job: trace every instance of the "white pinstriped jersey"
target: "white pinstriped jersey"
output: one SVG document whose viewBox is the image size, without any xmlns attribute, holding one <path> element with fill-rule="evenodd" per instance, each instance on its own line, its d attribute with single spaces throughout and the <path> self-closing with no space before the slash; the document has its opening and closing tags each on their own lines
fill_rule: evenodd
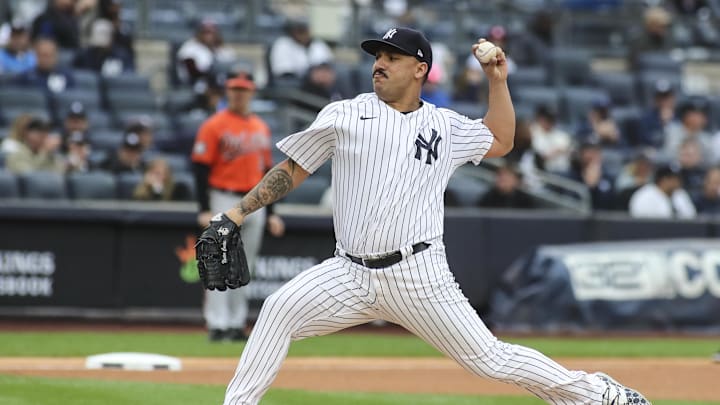
<svg viewBox="0 0 720 405">
<path fill-rule="evenodd" d="M 418 110 L 404 114 L 390 107 L 373 93 L 367 93 L 350 100 L 334 102 L 325 107 L 307 129 L 288 136 L 277 144 L 278 148 L 311 174 L 328 159 L 332 159 L 333 216 L 336 239 L 339 247 L 352 254 L 363 256 L 382 254 L 425 241 L 442 237 L 444 212 L 443 195 L 450 177 L 456 168 L 468 162 L 479 163 L 492 144 L 494 136 L 481 120 L 473 120 L 448 109 L 438 108 L 426 101 Z"/>
</svg>

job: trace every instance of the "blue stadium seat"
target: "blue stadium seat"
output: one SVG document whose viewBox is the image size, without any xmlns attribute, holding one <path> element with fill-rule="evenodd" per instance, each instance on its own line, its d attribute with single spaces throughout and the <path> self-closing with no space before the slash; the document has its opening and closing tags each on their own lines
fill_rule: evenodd
<svg viewBox="0 0 720 405">
<path fill-rule="evenodd" d="M 553 48 L 548 55 L 547 64 L 552 82 L 557 85 L 571 85 L 576 86 L 589 85 L 591 78 L 590 55 L 588 52 L 580 49 L 564 48 Z"/>
<path fill-rule="evenodd" d="M 123 141 L 123 130 L 103 129 L 105 130 L 94 130 L 90 132 L 89 137 L 90 144 L 94 150 L 104 151 L 108 153 L 111 153 L 120 147 Z"/>
<path fill-rule="evenodd" d="M 598 72 L 593 74 L 593 81 L 596 86 L 604 89 L 609 95 L 613 105 L 620 106 L 628 106 L 637 103 L 637 98 L 635 90 L 635 78 L 631 73 L 623 72 Z"/>
<path fill-rule="evenodd" d="M 21 194 L 18 180 L 16 175 L 8 171 L 4 170 L 0 170 L 0 199 L 15 198 L 20 198 Z"/>
<path fill-rule="evenodd" d="M 82 173 L 73 173 L 67 176 L 68 187 L 71 197 L 75 199 L 98 199 L 107 200 L 116 198 L 117 188 L 115 177 L 111 174 L 99 171 L 94 172 Z"/>
<path fill-rule="evenodd" d="M 20 180 L 22 196 L 26 198 L 47 199 L 51 199 L 55 200 L 62 199 L 67 199 L 68 194 L 64 177 L 57 173 L 39 171 L 27 173 L 20 175 Z"/>
<path fill-rule="evenodd" d="M 638 145 L 638 140 L 639 132 L 641 128 L 641 122 L 643 114 L 642 109 L 637 106 L 627 106 L 623 107 L 618 107 L 612 108 L 610 113 L 612 118 L 614 119 L 622 135 L 630 145 Z"/>
<path fill-rule="evenodd" d="M 97 111 L 101 109 L 101 102 L 99 94 L 96 90 L 90 90 L 78 87 L 74 89 L 69 89 L 54 96 L 55 107 L 58 111 L 58 114 L 61 118 L 65 116 L 73 103 L 78 102 L 82 103 L 87 112 L 93 111 Z"/>
<path fill-rule="evenodd" d="M 604 90 L 590 87 L 569 87 L 562 90 L 563 106 L 563 114 L 564 118 L 562 121 L 575 125 L 585 120 L 589 111 L 595 102 L 601 100 L 609 100 L 609 96 Z"/>
<path fill-rule="evenodd" d="M 100 86 L 100 78 L 97 72 L 91 70 L 79 69 L 74 69 L 73 74 L 77 88 L 86 90 L 91 91 L 99 92 Z"/>
<path fill-rule="evenodd" d="M 669 57 L 668 52 L 645 52 L 647 53 L 642 53 L 637 56 L 637 66 L 638 70 L 644 71 L 663 72 L 671 74 L 680 75 L 682 74 L 682 65 L 680 62 L 676 61 Z"/>
<path fill-rule="evenodd" d="M 161 159 L 165 160 L 168 164 L 172 172 L 180 172 L 189 171 L 191 167 L 190 157 L 188 155 L 176 153 L 147 153 L 144 159 L 147 162 L 157 159 Z"/>
<path fill-rule="evenodd" d="M 541 66 L 532 66 L 528 67 L 520 67 L 514 72 L 508 76 L 508 85 L 512 91 L 527 86 L 544 86 L 548 84 L 547 71 L 545 67 Z"/>
<path fill-rule="evenodd" d="M 448 203 L 463 207 L 469 207 L 478 206 L 479 203 L 482 197 L 489 189 L 488 185 L 473 178 L 457 173 L 450 178 L 446 191 Z"/>
<path fill-rule="evenodd" d="M 681 76 L 672 73 L 660 71 L 648 71 L 639 73 L 638 80 L 638 90 L 641 103 L 645 105 L 652 105 L 655 92 L 657 81 L 664 80 L 668 82 L 674 90 L 676 95 L 682 95 L 683 88 Z"/>
<path fill-rule="evenodd" d="M 4 87 L 0 87 L 0 105 L 6 108 L 17 108 L 40 109 L 47 109 L 47 100 L 45 95 L 42 90 L 36 88 L 28 87 L 2 86 Z"/>
<path fill-rule="evenodd" d="M 176 185 L 181 185 L 185 187 L 189 190 L 190 194 L 187 198 L 191 201 L 195 199 L 196 189 L 195 180 L 193 174 L 189 171 L 173 171 L 173 175 L 174 181 Z"/>
<path fill-rule="evenodd" d="M 283 203 L 294 204 L 319 204 L 323 195 L 328 187 L 330 186 L 329 181 L 323 177 L 316 176 L 309 177 L 295 189 L 292 191 L 280 201 Z"/>
<path fill-rule="evenodd" d="M 515 90 L 514 100 L 520 103 L 531 107 L 533 110 L 540 106 L 547 106 L 558 114 L 560 111 L 560 101 L 561 99 L 559 91 L 553 87 L 531 87 L 529 86 Z"/>
<path fill-rule="evenodd" d="M 125 200 L 129 200 L 133 198 L 133 194 L 136 187 L 142 180 L 142 174 L 136 173 L 122 173 L 117 175 L 116 174 L 117 190 L 117 196 L 121 199 Z"/>
<path fill-rule="evenodd" d="M 129 91 L 133 90 L 138 91 L 150 91 L 150 85 L 149 78 L 146 76 L 134 73 L 124 73 L 116 76 L 106 76 L 102 77 L 102 83 L 106 91 L 118 90 L 123 91 Z"/>
</svg>

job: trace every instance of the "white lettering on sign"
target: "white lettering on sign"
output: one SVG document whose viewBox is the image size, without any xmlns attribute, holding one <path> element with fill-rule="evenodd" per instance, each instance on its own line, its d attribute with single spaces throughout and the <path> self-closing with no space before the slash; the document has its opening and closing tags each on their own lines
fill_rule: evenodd
<svg viewBox="0 0 720 405">
<path fill-rule="evenodd" d="M 52 278 L 46 277 L 30 277 L 20 276 L 16 277 L 12 276 L 0 276 L 0 296 L 18 296 L 41 297 L 51 297 L 53 293 Z"/>
<path fill-rule="evenodd" d="M 55 256 L 53 252 L 45 251 L 6 251 L 0 250 L 0 296 L 52 297 L 53 293 L 53 278 L 56 268 Z"/>
<path fill-rule="evenodd" d="M 317 264 L 319 262 L 313 257 L 276 256 L 262 256 L 257 259 L 254 273 L 255 279 L 288 281 L 303 271 Z"/>
<path fill-rule="evenodd" d="M 0 274 L 15 274 L 38 275 L 43 275 L 48 276 L 53 274 L 55 270 L 55 257 L 53 252 L 19 251 L 0 251 Z"/>
<path fill-rule="evenodd" d="M 678 250 L 670 252 L 656 251 L 572 253 L 564 256 L 563 261 L 568 269 L 574 294 L 577 300 L 633 300 L 672 299 L 678 297 L 686 299 L 697 299 L 708 293 L 720 299 L 720 251 L 715 250 L 701 251 Z"/>
</svg>

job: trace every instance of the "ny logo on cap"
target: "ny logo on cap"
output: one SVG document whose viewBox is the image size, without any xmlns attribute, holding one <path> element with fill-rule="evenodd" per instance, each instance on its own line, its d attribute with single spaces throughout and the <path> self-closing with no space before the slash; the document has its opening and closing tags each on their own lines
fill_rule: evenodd
<svg viewBox="0 0 720 405">
<path fill-rule="evenodd" d="M 393 28 L 389 30 L 388 30 L 383 37 L 383 39 L 387 40 L 388 39 L 392 39 L 393 36 L 397 33 L 397 29 Z"/>
</svg>

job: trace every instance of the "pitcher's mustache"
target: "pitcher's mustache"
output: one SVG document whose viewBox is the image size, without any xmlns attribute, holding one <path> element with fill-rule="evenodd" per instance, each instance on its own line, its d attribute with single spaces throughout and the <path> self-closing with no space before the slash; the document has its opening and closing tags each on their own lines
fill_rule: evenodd
<svg viewBox="0 0 720 405">
<path fill-rule="evenodd" d="M 374 76 L 377 74 L 381 74 L 382 76 L 387 78 L 387 76 L 384 70 L 385 69 L 375 69 L 373 73 L 373 77 Z"/>
</svg>

